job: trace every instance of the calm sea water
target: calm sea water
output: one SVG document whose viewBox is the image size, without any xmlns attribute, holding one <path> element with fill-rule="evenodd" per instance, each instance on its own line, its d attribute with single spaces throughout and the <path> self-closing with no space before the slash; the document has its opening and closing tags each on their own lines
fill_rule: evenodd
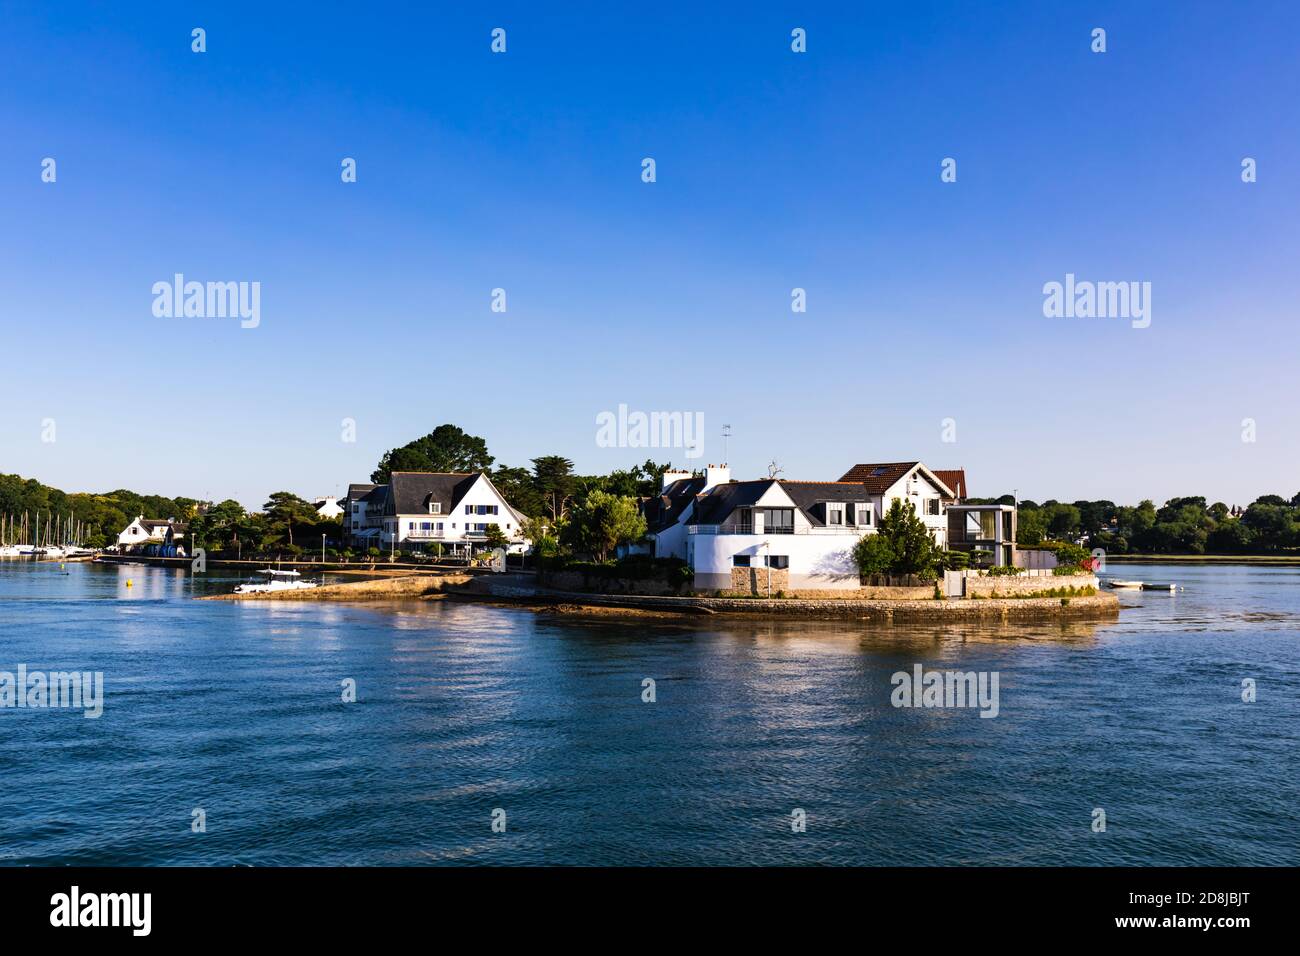
<svg viewBox="0 0 1300 956">
<path fill-rule="evenodd" d="M 0 864 L 1300 864 L 1300 568 L 1122 566 L 1120 576 L 1179 581 L 1185 592 L 1126 594 L 1118 625 L 890 627 L 856 623 L 712 621 L 682 624 L 557 620 L 524 611 L 445 603 L 374 605 L 196 602 L 192 597 L 236 582 L 166 570 L 0 563 L 0 669 L 103 671 L 106 699 L 101 719 L 66 710 L 0 709 Z M 1000 673 L 1000 716 L 982 720 L 975 711 L 892 708 L 890 675 L 914 665 Z M 1241 681 L 1257 680 L 1258 701 L 1242 703 Z M 357 681 L 358 702 L 340 701 L 345 678 Z M 645 677 L 657 681 L 657 702 L 641 702 Z M 1094 807 L 1106 811 L 1106 833 L 1091 831 Z M 206 811 L 206 833 L 190 831 L 195 808 Z M 807 813 L 807 831 L 791 832 L 791 812 Z M 490 829 L 496 808 L 506 811 L 506 833 Z"/>
</svg>

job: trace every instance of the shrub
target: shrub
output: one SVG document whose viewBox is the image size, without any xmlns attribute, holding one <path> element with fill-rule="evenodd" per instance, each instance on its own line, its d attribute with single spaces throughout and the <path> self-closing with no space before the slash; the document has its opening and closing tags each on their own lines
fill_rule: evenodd
<svg viewBox="0 0 1300 956">
<path fill-rule="evenodd" d="M 968 569 L 970 563 L 970 557 L 968 553 L 963 551 L 948 551 L 943 553 L 943 566 L 948 570 L 956 571 Z"/>
<path fill-rule="evenodd" d="M 1026 569 L 1012 566 L 993 566 L 986 569 L 986 574 L 991 577 L 1008 576 L 1014 576 L 1023 573 Z"/>
<path fill-rule="evenodd" d="M 896 556 L 890 542 L 880 534 L 869 534 L 862 537 L 852 548 L 852 557 L 861 575 L 884 574 L 889 572 L 895 563 Z"/>
</svg>

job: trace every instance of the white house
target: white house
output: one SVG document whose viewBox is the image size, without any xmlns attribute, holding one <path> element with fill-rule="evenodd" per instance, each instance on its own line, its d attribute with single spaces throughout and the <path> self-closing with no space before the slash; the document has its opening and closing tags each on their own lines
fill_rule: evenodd
<svg viewBox="0 0 1300 956">
<path fill-rule="evenodd" d="M 119 550 L 137 545 L 152 544 L 162 544 L 168 542 L 168 532 L 172 531 L 172 539 L 183 537 L 183 526 L 177 525 L 174 519 L 147 519 L 139 516 L 118 534 L 117 543 Z"/>
<path fill-rule="evenodd" d="M 344 509 L 339 504 L 336 498 L 332 496 L 324 496 L 314 500 L 312 503 L 316 510 L 318 516 L 325 519 L 336 519 L 340 517 L 344 514 Z"/>
<path fill-rule="evenodd" d="M 644 506 L 656 557 L 681 557 L 695 570 L 695 589 L 731 589 L 754 568 L 771 568 L 781 589 L 804 590 L 857 589 L 861 582 L 850 552 L 862 535 L 874 533 L 879 521 L 895 499 L 910 501 L 940 547 L 946 546 L 947 527 L 946 504 L 957 495 L 920 461 L 895 463 L 859 465 L 850 471 L 851 479 L 832 482 L 793 481 L 775 478 L 732 482 L 728 466 L 709 466 L 702 478 L 668 473 L 661 495 Z"/>
<path fill-rule="evenodd" d="M 351 485 L 345 502 L 345 533 L 350 545 L 366 547 L 374 546 L 388 552 L 441 543 L 454 551 L 485 543 L 489 525 L 497 525 L 509 541 L 508 551 L 521 554 L 527 546 L 522 531 L 523 516 L 508 503 L 485 474 L 394 472 L 386 485 Z"/>
</svg>

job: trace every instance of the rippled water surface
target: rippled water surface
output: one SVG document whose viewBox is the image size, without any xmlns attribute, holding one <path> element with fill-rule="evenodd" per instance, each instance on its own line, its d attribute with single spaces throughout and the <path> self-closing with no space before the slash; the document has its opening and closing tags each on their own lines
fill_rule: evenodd
<svg viewBox="0 0 1300 956">
<path fill-rule="evenodd" d="M 192 597 L 235 584 L 156 568 L 0 563 L 0 669 L 103 671 L 106 701 L 99 720 L 68 710 L 0 709 L 0 864 L 1300 864 L 1300 692 L 1300 568 L 1123 566 L 1120 576 L 1179 581 L 1186 591 L 1125 593 L 1119 624 L 890 627 L 863 623 L 722 621 L 664 623 L 561 620 L 524 611 L 445 603 L 379 605 L 201 602 Z M 976 710 L 894 709 L 890 676 L 915 665 L 999 673 L 1000 715 L 982 720 Z M 1243 677 L 1257 680 L 1257 702 L 1241 701 Z M 358 702 L 340 701 L 345 678 L 356 680 Z M 207 833 L 190 832 L 195 808 L 206 813 Z M 1106 833 L 1091 831 L 1095 807 L 1106 811 Z M 791 832 L 796 807 L 807 813 L 807 832 Z M 490 829 L 495 808 L 506 811 L 506 833 Z M 646 677 L 657 681 L 655 703 L 641 701 Z"/>
</svg>

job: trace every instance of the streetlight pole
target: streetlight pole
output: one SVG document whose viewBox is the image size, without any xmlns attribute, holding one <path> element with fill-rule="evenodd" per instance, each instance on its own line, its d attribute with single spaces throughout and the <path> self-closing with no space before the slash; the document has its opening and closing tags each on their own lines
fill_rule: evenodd
<svg viewBox="0 0 1300 956">
<path fill-rule="evenodd" d="M 771 599 L 771 565 L 770 542 L 764 541 L 762 545 L 766 552 L 765 556 L 766 572 L 766 581 L 767 599 Z"/>
</svg>

